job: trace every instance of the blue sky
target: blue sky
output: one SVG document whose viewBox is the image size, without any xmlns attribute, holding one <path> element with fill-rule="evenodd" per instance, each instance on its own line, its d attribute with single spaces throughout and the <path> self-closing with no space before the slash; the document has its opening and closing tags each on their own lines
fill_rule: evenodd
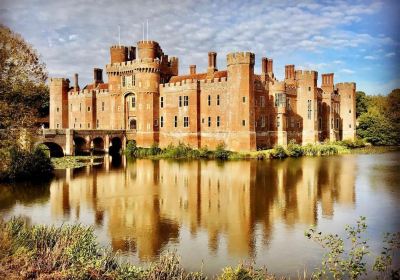
<svg viewBox="0 0 400 280">
<path fill-rule="evenodd" d="M 344 1 L 295 1 L 291 0 L 269 1 L 248 1 L 224 0 L 220 1 L 182 0 L 163 1 L 159 0 L 130 1 L 92 0 L 83 1 L 17 0 L 0 0 L 0 22 L 19 33 L 38 50 L 46 64 L 51 77 L 72 77 L 75 72 L 79 72 L 81 85 L 91 82 L 93 67 L 104 67 L 109 61 L 109 46 L 118 43 L 118 25 L 121 25 L 121 44 L 133 45 L 142 38 L 142 23 L 149 19 L 149 39 L 158 41 L 166 54 L 180 57 L 180 74 L 187 74 L 189 64 L 197 64 L 198 71 L 205 71 L 207 62 L 207 52 L 211 50 L 218 52 L 218 68 L 222 69 L 226 68 L 226 53 L 233 51 L 253 51 L 256 55 L 256 73 L 260 72 L 261 56 L 273 57 L 274 61 L 274 71 L 279 80 L 283 78 L 285 64 L 295 64 L 297 69 L 312 69 L 322 73 L 335 72 L 335 82 L 356 81 L 357 89 L 372 94 L 388 94 L 393 88 L 400 87 L 400 27 L 399 23 L 400 1 L 396 0 Z"/>
</svg>

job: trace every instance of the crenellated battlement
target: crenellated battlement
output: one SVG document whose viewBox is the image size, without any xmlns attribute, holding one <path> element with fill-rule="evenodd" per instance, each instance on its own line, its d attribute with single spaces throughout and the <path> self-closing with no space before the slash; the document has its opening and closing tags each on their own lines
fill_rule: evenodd
<svg viewBox="0 0 400 280">
<path fill-rule="evenodd" d="M 340 82 L 342 83 L 338 83 L 334 86 L 337 88 L 354 88 L 356 87 L 356 83 L 352 82 Z"/>
<path fill-rule="evenodd" d="M 227 54 L 227 66 L 229 67 L 230 65 L 237 64 L 247 64 L 254 65 L 255 61 L 255 54 L 250 52 L 234 52 L 236 53 L 231 53 Z"/>
<path fill-rule="evenodd" d="M 155 41 L 151 40 L 141 40 L 137 42 L 138 47 L 147 47 L 152 48 L 156 46 L 159 46 L 159 43 Z"/>
<path fill-rule="evenodd" d="M 70 82 L 70 80 L 66 78 L 50 78 L 50 82 L 52 85 L 56 85 L 69 84 Z"/>
<path fill-rule="evenodd" d="M 307 79 L 312 79 L 316 80 L 318 76 L 318 72 L 313 70 L 296 70 L 295 73 L 295 78 L 296 80 Z"/>
</svg>

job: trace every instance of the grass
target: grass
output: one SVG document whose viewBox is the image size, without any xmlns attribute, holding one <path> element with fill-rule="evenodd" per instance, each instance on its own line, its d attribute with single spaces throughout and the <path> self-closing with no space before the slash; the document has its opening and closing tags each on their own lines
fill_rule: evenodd
<svg viewBox="0 0 400 280">
<path fill-rule="evenodd" d="M 77 168 L 90 165 L 94 165 L 101 164 L 101 162 L 97 161 L 95 161 L 104 157 L 102 156 L 63 156 L 65 157 L 55 158 L 51 158 L 52 163 L 55 169 L 56 169 Z"/>
<path fill-rule="evenodd" d="M 60 227 L 52 227 L 40 225 L 29 226 L 22 218 L 14 218 L 6 222 L 0 222 L 0 279 L 152 279 L 156 280 L 178 279 L 197 280 L 208 279 L 201 271 L 193 272 L 187 272 L 182 268 L 179 257 L 174 253 L 166 253 L 160 256 L 158 260 L 151 263 L 146 267 L 140 267 L 127 263 L 122 263 L 116 254 L 109 249 L 101 248 L 98 244 L 92 228 L 79 225 L 64 225 Z M 250 265 L 241 264 L 236 267 L 226 267 L 215 279 L 276 279 L 267 273 L 265 269 L 256 269 Z"/>
</svg>

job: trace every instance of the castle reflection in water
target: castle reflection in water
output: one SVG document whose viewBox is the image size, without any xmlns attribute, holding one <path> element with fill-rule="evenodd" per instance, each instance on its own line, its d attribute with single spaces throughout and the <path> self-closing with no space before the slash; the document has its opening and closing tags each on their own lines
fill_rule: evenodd
<svg viewBox="0 0 400 280">
<path fill-rule="evenodd" d="M 319 158 L 276 161 L 231 161 L 222 163 L 215 161 L 198 161 L 138 160 L 127 163 L 125 158 L 121 160 L 106 158 L 103 165 L 64 171 L 51 183 L 50 192 L 51 215 L 53 219 L 73 215 L 77 216 L 89 209 L 97 226 L 106 226 L 113 249 L 117 250 L 137 252 L 140 259 L 150 259 L 158 255 L 169 242 L 176 242 L 179 238 L 182 227 L 187 228 L 193 236 L 200 231 L 207 233 L 209 250 L 214 251 L 218 250 L 220 237 L 225 236 L 228 255 L 252 256 L 255 249 L 255 228 L 261 228 L 263 243 L 270 240 L 274 223 L 281 222 L 290 227 L 300 223 L 305 227 L 317 223 L 318 211 L 325 217 L 334 216 L 334 203 L 353 206 L 355 202 L 355 184 L 356 164 L 354 156 L 344 160 L 339 157 L 333 157 L 328 160 Z"/>
</svg>

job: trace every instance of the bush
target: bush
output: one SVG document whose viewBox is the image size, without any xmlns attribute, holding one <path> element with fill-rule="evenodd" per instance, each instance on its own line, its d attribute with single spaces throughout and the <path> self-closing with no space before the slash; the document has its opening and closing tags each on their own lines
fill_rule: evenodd
<svg viewBox="0 0 400 280">
<path fill-rule="evenodd" d="M 217 159 L 224 160 L 228 159 L 231 154 L 231 152 L 225 149 L 225 145 L 224 143 L 220 143 L 217 147 L 214 153 L 214 157 Z"/>
<path fill-rule="evenodd" d="M 303 156 L 304 152 L 302 146 L 298 144 L 296 144 L 296 142 L 292 140 L 293 141 L 290 141 L 287 147 L 287 150 L 288 156 L 293 157 L 299 157 Z"/>
<path fill-rule="evenodd" d="M 353 141 L 351 140 L 346 140 L 338 141 L 334 142 L 334 144 L 346 147 L 352 149 L 357 148 L 361 148 L 366 146 L 366 142 L 362 139 L 358 138 L 355 138 L 357 139 Z"/>
<path fill-rule="evenodd" d="M 40 146 L 37 146 L 33 151 L 29 151 L 16 147 L 12 147 L 9 151 L 9 163 L 1 176 L 0 174 L 0 179 L 5 180 L 41 180 L 49 178 L 53 173 L 54 168 L 49 157 L 46 154 Z"/>
<path fill-rule="evenodd" d="M 278 158 L 280 159 L 285 158 L 289 155 L 288 154 L 283 146 L 279 145 L 277 146 L 275 146 L 274 149 L 271 150 L 271 157 L 274 158 Z"/>
</svg>

